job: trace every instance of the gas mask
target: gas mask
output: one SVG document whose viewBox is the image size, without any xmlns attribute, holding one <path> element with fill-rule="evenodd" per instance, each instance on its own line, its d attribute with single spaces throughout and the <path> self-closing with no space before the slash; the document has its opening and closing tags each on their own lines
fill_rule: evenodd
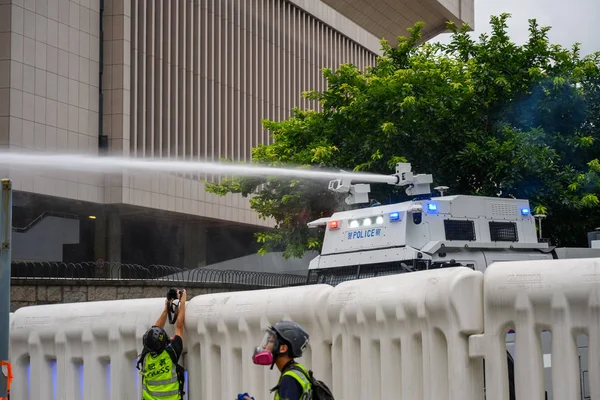
<svg viewBox="0 0 600 400">
<path fill-rule="evenodd" d="M 270 330 L 268 330 L 265 334 L 259 346 L 255 348 L 255 350 L 252 358 L 253 362 L 257 365 L 273 366 L 275 356 L 279 349 L 279 344 L 275 333 Z"/>
</svg>

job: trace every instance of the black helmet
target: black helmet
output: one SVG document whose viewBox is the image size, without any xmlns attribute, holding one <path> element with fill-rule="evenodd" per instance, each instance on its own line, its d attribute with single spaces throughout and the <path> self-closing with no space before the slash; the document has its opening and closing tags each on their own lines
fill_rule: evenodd
<svg viewBox="0 0 600 400">
<path fill-rule="evenodd" d="M 146 332 L 143 337 L 143 344 L 146 349 L 152 353 L 156 354 L 162 352 L 170 342 L 168 335 L 165 330 L 157 326 L 154 326 Z"/>
<path fill-rule="evenodd" d="M 272 326 L 271 328 L 285 344 L 287 344 L 289 348 L 291 357 L 294 358 L 301 357 L 309 342 L 309 334 L 299 325 L 290 321 L 281 321 Z"/>
</svg>

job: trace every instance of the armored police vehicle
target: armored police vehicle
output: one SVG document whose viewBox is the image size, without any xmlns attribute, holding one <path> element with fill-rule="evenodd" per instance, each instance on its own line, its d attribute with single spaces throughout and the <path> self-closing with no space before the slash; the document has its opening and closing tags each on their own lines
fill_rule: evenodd
<svg viewBox="0 0 600 400">
<path fill-rule="evenodd" d="M 430 187 L 433 180 L 430 174 L 413 175 L 409 163 L 398 163 L 394 174 L 385 183 L 408 187 L 405 192 L 415 199 L 401 203 L 354 209 L 335 213 L 330 217 L 311 222 L 307 225 L 313 228 L 322 227 L 326 229 L 321 253 L 310 262 L 307 282 L 335 285 L 343 281 L 455 266 L 465 266 L 482 272 L 493 262 L 546 259 L 600 257 L 600 248 L 555 248 L 541 238 L 543 215 L 533 215 L 528 200 L 507 198 L 460 195 L 443 196 L 448 187 L 435 187 L 442 195 L 432 198 Z M 370 184 L 359 183 L 353 184 L 350 179 L 341 178 L 330 182 L 329 189 L 341 193 L 348 193 L 346 204 L 369 203 Z M 582 399 L 589 399 L 589 385 L 587 381 L 587 337 L 579 337 L 578 341 L 581 371 Z M 542 332 L 547 398 L 552 400 L 551 383 L 551 340 L 549 332 Z M 513 364 L 514 350 L 514 335 L 508 333 L 507 344 L 510 371 Z"/>
</svg>

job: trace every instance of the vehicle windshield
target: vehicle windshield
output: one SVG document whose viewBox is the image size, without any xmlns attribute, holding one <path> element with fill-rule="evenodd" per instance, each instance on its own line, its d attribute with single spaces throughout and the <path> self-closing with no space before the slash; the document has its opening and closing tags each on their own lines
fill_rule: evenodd
<svg viewBox="0 0 600 400">
<path fill-rule="evenodd" d="M 362 265 L 345 266 L 310 270 L 308 276 L 307 284 L 326 284 L 334 286 L 345 281 L 370 278 L 382 276 L 392 275 L 428 269 L 430 265 L 429 261 L 425 260 L 405 260 L 392 262 Z"/>
</svg>

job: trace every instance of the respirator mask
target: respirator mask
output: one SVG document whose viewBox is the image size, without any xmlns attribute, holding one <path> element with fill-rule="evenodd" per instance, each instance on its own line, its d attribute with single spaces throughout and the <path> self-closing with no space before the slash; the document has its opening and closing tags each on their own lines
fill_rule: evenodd
<svg viewBox="0 0 600 400">
<path fill-rule="evenodd" d="M 269 330 L 265 334 L 259 346 L 255 348 L 255 350 L 252 359 L 255 364 L 259 365 L 272 366 L 274 363 L 274 352 L 278 351 L 279 346 L 277 338 L 275 333 Z"/>
</svg>

